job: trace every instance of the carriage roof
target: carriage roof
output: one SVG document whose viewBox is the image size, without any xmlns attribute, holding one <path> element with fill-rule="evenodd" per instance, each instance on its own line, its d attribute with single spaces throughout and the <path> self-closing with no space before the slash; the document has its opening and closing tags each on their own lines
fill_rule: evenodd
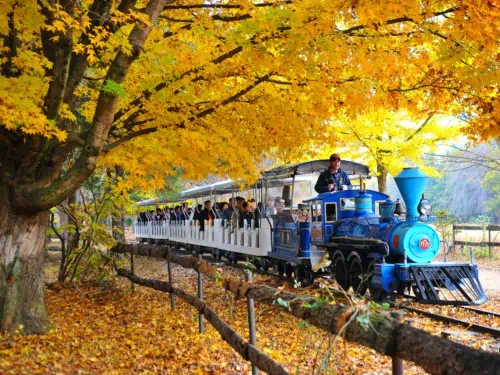
<svg viewBox="0 0 500 375">
<path fill-rule="evenodd" d="M 274 168 L 267 171 L 263 172 L 257 183 L 249 186 L 258 189 L 264 186 L 268 188 L 279 186 L 289 185 L 295 182 L 308 180 L 304 175 L 320 172 L 328 168 L 329 164 L 329 160 L 317 160 L 299 163 L 290 164 Z M 220 195 L 238 191 L 243 181 L 234 181 L 230 179 L 203 186 L 188 189 L 181 192 L 178 201 L 205 197 L 209 195 Z M 349 161 L 342 161 L 341 167 L 343 171 L 354 177 L 369 178 L 369 168 L 365 165 Z M 147 206 L 175 202 L 171 200 L 158 198 L 153 198 L 136 203 L 139 206 Z"/>
</svg>

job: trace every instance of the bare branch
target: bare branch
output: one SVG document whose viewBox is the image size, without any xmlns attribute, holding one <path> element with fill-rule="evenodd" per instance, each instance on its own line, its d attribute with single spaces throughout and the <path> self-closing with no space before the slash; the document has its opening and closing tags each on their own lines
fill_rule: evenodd
<svg viewBox="0 0 500 375">
<path fill-rule="evenodd" d="M 182 9 L 186 10 L 193 9 L 242 9 L 241 5 L 231 4 L 223 4 L 219 3 L 215 4 L 209 4 L 205 3 L 205 4 L 178 5 L 169 5 L 164 8 L 167 10 L 177 10 Z M 278 2 L 264 3 L 256 3 L 252 6 L 259 7 L 270 7 L 279 5 L 284 4 L 292 4 L 292 1 L 276 1 Z"/>
<path fill-rule="evenodd" d="M 412 87 L 408 88 L 389 89 L 386 91 L 391 92 L 406 92 L 418 90 L 424 88 L 430 88 L 428 87 L 435 88 L 449 90 L 458 90 L 458 87 L 444 86 L 433 84 L 424 84 L 420 85 L 416 85 Z"/>
<path fill-rule="evenodd" d="M 58 238 L 60 240 L 62 249 L 66 248 L 65 247 L 65 241 L 62 235 L 60 234 L 55 225 L 55 216 L 53 212 L 51 210 L 50 212 L 50 219 L 49 223 L 52 230 Z"/>
<path fill-rule="evenodd" d="M 416 131 L 409 136 L 405 139 L 405 143 L 409 141 L 419 133 L 421 132 L 423 128 L 427 125 L 434 115 L 434 113 L 431 113 L 424 121 L 416 130 Z"/>
</svg>

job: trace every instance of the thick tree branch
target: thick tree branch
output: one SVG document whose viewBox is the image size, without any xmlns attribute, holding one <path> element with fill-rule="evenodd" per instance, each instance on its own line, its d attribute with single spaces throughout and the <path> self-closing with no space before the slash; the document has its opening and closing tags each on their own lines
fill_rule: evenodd
<svg viewBox="0 0 500 375">
<path fill-rule="evenodd" d="M 152 90 L 144 91 L 142 95 L 132 101 L 125 107 L 118 111 L 117 112 L 114 117 L 114 122 L 118 121 L 122 117 L 128 112 L 131 108 L 139 106 L 143 100 L 148 100 L 153 94 L 162 90 L 167 87 L 168 83 L 167 80 L 156 85 Z M 238 46 L 212 60 L 211 59 L 211 63 L 218 64 L 238 54 L 243 50 L 243 46 Z M 185 72 L 179 76 L 176 80 L 180 80 L 186 76 L 191 74 L 200 72 L 202 68 L 194 68 Z M 174 95 L 181 91 L 177 89 L 174 93 Z M 249 39 L 252 41 L 255 37 L 255 36 Z"/>
<path fill-rule="evenodd" d="M 158 127 L 152 127 L 150 128 L 142 129 L 128 134 L 125 136 L 114 142 L 109 144 L 104 148 L 104 152 L 108 152 L 113 149 L 119 146 L 128 141 L 138 137 L 158 131 Z M 235 94 L 221 102 L 219 106 L 220 107 L 227 105 L 234 102 L 247 93 L 262 83 L 267 81 L 269 77 L 273 76 L 273 73 L 269 73 L 259 78 L 252 84 L 241 90 Z M 188 121 L 191 122 L 196 120 L 207 116 L 215 112 L 217 108 L 213 107 L 208 109 L 204 110 L 189 118 Z M 175 125 L 174 127 L 180 129 L 184 129 L 185 127 L 184 121 Z"/>
<path fill-rule="evenodd" d="M 55 120 L 57 116 L 60 106 L 63 100 L 64 94 L 69 73 L 71 54 L 73 42 L 72 43 L 73 34 L 72 29 L 70 28 L 64 32 L 53 33 L 53 32 L 42 28 L 41 36 L 44 56 L 53 64 L 47 75 L 50 79 L 49 88 L 44 100 L 44 109 L 48 119 Z M 69 15 L 72 15 L 76 4 L 70 0 L 62 0 L 61 5 Z M 44 6 L 43 2 L 39 1 L 43 13 L 49 22 L 54 22 L 55 18 L 51 10 Z"/>
<path fill-rule="evenodd" d="M 41 187 L 36 183 L 13 186 L 12 207 L 16 212 L 25 213 L 37 212 L 53 207 L 64 200 L 67 196 L 78 189 L 93 172 L 99 155 L 104 145 L 113 122 L 113 118 L 119 98 L 111 93 L 101 91 L 98 99 L 93 121 L 90 132 L 85 142 L 86 146 L 82 149 L 78 158 L 67 173 L 56 180 L 49 186 Z M 174 0 L 151 0 L 143 12 L 150 17 L 150 24 L 137 23 L 129 34 L 129 41 L 133 49 L 132 55 L 121 51 L 117 53 L 107 73 L 106 78 L 119 84 L 123 82 L 132 64 L 139 56 L 141 49 L 165 5 Z"/>
<path fill-rule="evenodd" d="M 444 11 L 436 12 L 432 14 L 423 13 L 420 15 L 428 18 L 437 17 L 456 12 L 460 9 L 460 6 L 456 6 L 445 10 Z M 400 18 L 391 19 L 379 24 L 380 25 L 391 25 L 408 22 L 415 23 L 414 19 L 407 17 L 398 17 Z M 354 33 L 357 31 L 362 30 L 368 27 L 368 25 L 358 25 L 345 29 L 337 29 L 337 31 L 343 34 L 349 34 L 356 35 L 352 33 Z"/>
<path fill-rule="evenodd" d="M 9 33 L 4 39 L 4 47 L 8 47 L 8 55 L 6 60 L 2 66 L 1 72 L 3 76 L 8 77 L 16 77 L 20 74 L 19 70 L 16 71 L 13 61 L 14 58 L 17 57 L 17 49 L 19 42 L 15 25 L 14 18 L 14 9 L 8 15 L 8 23 Z"/>
</svg>

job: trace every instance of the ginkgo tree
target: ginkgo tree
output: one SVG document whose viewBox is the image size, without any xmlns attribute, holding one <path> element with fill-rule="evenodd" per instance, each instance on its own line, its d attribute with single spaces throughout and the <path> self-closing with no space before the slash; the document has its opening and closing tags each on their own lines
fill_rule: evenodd
<svg viewBox="0 0 500 375">
<path fill-rule="evenodd" d="M 499 136 L 498 49 L 499 8 L 495 2 L 478 0 L 424 2 L 403 0 L 376 1 L 327 1 L 317 0 L 255 1 L 243 0 L 207 2 L 190 0 L 0 0 L 0 302 L 0 330 L 9 330 L 23 323 L 26 332 L 45 332 L 49 320 L 43 300 L 43 245 L 50 210 L 79 188 L 94 171 L 98 163 L 126 170 L 121 188 L 139 187 L 153 189 L 162 185 L 166 175 L 174 174 L 177 167 L 182 167 L 186 178 L 198 179 L 210 172 L 248 178 L 256 176 L 256 162 L 272 151 L 286 150 L 287 158 L 304 157 L 305 145 L 330 141 L 328 122 L 337 111 L 350 119 L 380 109 L 404 111 L 415 118 L 433 112 L 463 117 L 468 123 L 463 131 L 476 141 Z"/>
<path fill-rule="evenodd" d="M 378 184 L 378 191 L 387 193 L 387 179 L 388 173 L 396 175 L 409 163 L 416 165 L 432 176 L 438 175 L 437 170 L 429 166 L 422 158 L 426 153 L 433 152 L 439 147 L 457 139 L 461 133 L 462 122 L 452 118 L 447 118 L 431 112 L 427 117 L 416 122 L 404 111 L 396 112 L 382 109 L 375 112 L 367 113 L 352 119 L 347 119 L 339 113 L 331 123 L 332 131 L 332 144 L 338 144 L 337 151 L 342 153 L 343 157 L 364 161 L 376 175 Z M 322 152 L 328 154 L 328 149 Z"/>
</svg>

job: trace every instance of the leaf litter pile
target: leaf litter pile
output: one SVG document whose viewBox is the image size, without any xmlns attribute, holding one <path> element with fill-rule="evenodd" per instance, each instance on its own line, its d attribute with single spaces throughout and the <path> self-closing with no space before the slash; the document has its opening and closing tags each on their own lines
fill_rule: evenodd
<svg viewBox="0 0 500 375">
<path fill-rule="evenodd" d="M 124 374 L 136 373 L 147 374 L 241 374 L 250 372 L 250 365 L 237 354 L 221 338 L 217 331 L 205 321 L 205 334 L 198 334 L 198 315 L 196 310 L 180 299 L 176 299 L 176 310 L 171 312 L 169 294 L 138 286 L 132 295 L 128 280 L 117 278 L 105 284 L 67 284 L 51 283 L 46 292 L 46 301 L 53 324 L 51 331 L 44 335 L 23 336 L 19 333 L 9 336 L 0 336 L 0 374 L 82 374 L 91 373 Z M 257 347 L 281 364 L 292 374 L 391 374 L 391 358 L 379 354 L 372 350 L 328 334 L 273 307 L 256 303 Z M 234 301 L 230 293 L 225 294 L 221 287 L 204 278 L 204 298 L 223 320 L 232 326 L 244 339 L 249 340 L 246 299 Z M 143 277 L 168 280 L 167 263 L 160 260 L 136 257 L 136 273 Z M 196 294 L 197 273 L 173 265 L 174 284 L 192 294 Z M 470 346 L 487 350 L 498 350 L 498 343 L 486 335 L 459 335 L 449 337 Z M 413 324 L 439 336 L 448 325 L 412 314 L 408 314 Z M 293 286 L 276 278 L 256 274 L 253 281 L 296 292 Z M 423 369 L 405 361 L 405 373 L 410 374 L 424 374 Z M 221 266 L 222 273 L 242 276 L 242 270 Z M 498 318 L 484 316 L 482 324 L 498 327 Z M 318 293 L 317 288 L 300 288 L 300 293 Z M 457 331 L 465 331 L 459 327 L 452 327 Z M 449 306 L 449 314 L 456 315 Z"/>
</svg>

